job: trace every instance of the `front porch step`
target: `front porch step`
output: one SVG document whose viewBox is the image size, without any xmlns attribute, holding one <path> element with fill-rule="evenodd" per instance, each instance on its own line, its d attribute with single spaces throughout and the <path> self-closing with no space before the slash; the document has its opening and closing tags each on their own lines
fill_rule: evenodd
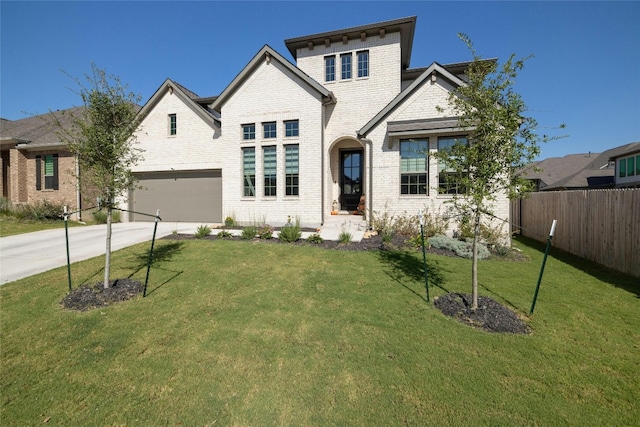
<svg viewBox="0 0 640 427">
<path fill-rule="evenodd" d="M 344 231 L 350 233 L 354 242 L 360 242 L 368 228 L 367 222 L 363 220 L 362 216 L 358 215 L 352 215 L 345 211 L 345 214 L 332 215 L 326 217 L 320 231 L 320 235 L 323 239 L 328 240 L 338 241 L 340 234 Z"/>
</svg>

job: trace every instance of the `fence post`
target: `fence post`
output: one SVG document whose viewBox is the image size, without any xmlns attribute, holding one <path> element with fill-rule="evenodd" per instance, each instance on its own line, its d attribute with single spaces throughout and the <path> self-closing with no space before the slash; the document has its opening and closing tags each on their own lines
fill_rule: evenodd
<svg viewBox="0 0 640 427">
<path fill-rule="evenodd" d="M 158 223 L 159 219 L 160 219 L 159 214 L 159 210 L 157 210 L 155 219 L 154 230 L 152 239 L 152 243 L 149 254 L 148 261 L 147 270 L 144 288 L 143 291 L 143 297 L 146 297 L 146 292 L 149 278 L 150 268 L 152 261 L 153 252 Z"/>
<path fill-rule="evenodd" d="M 534 310 L 539 290 L 547 258 L 552 239 L 555 232 L 556 224 L 557 222 L 554 218 L 548 239 L 544 256 L 537 284 L 532 303 L 531 309 L 529 314 L 532 315 Z"/>
<path fill-rule="evenodd" d="M 68 219 L 69 215 L 68 212 L 68 208 L 65 204 L 64 209 L 64 220 L 65 230 L 66 248 L 67 264 L 68 282 L 69 292 L 73 291 L 72 290 L 72 284 L 70 264 L 69 238 L 68 233 Z"/>
</svg>

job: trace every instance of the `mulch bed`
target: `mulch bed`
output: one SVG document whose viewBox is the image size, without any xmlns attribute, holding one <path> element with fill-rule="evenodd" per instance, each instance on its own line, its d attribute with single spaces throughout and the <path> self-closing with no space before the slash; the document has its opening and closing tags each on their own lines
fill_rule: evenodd
<svg viewBox="0 0 640 427">
<path fill-rule="evenodd" d="M 138 294 L 142 293 L 144 285 L 140 281 L 126 278 L 115 280 L 110 282 L 110 287 L 105 290 L 103 281 L 92 285 L 86 284 L 75 289 L 63 298 L 61 303 L 65 309 L 80 311 L 84 311 L 107 306 L 113 303 L 129 300 Z"/>
<path fill-rule="evenodd" d="M 443 314 L 452 317 L 465 324 L 490 332 L 520 334 L 529 334 L 531 331 L 527 324 L 512 311 L 488 297 L 478 296 L 478 307 L 475 311 L 471 309 L 471 295 L 467 294 L 454 293 L 450 293 L 434 299 L 434 306 L 442 311 Z"/>
<path fill-rule="evenodd" d="M 434 306 L 441 310 L 443 314 L 454 318 L 463 323 L 486 331 L 499 333 L 530 334 L 530 329 L 514 312 L 488 297 L 478 296 L 478 309 L 474 311 L 470 307 L 471 296 L 466 294 L 451 293 L 434 299 Z M 104 289 L 102 281 L 91 285 L 87 284 L 75 289 L 66 296 L 61 303 L 64 308 L 72 310 L 83 311 L 107 306 L 114 303 L 128 300 L 143 292 L 143 285 L 140 281 L 129 279 L 119 279 L 112 281 L 109 289 Z M 252 240 L 253 244 L 287 244 L 311 246 L 334 250 L 353 251 L 383 251 L 403 249 L 417 249 L 409 245 L 404 237 L 395 235 L 391 241 L 384 242 L 380 236 L 375 235 L 363 239 L 359 242 L 340 243 L 335 241 L 324 241 L 320 243 L 311 243 L 301 239 L 297 242 L 291 243 L 282 242 L 276 238 L 263 240 L 257 239 Z M 191 234 L 175 234 L 161 238 L 168 240 L 195 240 L 195 236 Z M 455 253 L 448 250 L 433 248 L 428 248 L 426 253 L 457 257 Z M 211 234 L 202 240 L 216 240 L 223 239 Z M 224 240 L 242 240 L 235 236 Z"/>
</svg>

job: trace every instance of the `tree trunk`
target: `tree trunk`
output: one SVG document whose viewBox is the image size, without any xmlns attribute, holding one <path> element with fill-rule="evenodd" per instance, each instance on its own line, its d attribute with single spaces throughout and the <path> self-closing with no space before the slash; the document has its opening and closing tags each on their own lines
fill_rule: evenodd
<svg viewBox="0 0 640 427">
<path fill-rule="evenodd" d="M 472 304 L 471 309 L 475 311 L 478 307 L 478 277 L 477 273 L 478 261 L 478 244 L 480 232 L 480 214 L 479 210 L 474 213 L 474 235 L 472 247 Z"/>
<path fill-rule="evenodd" d="M 106 248 L 105 258 L 104 279 L 104 288 L 108 289 L 110 285 L 110 279 L 109 281 L 110 273 L 111 251 L 111 245 L 112 223 L 112 211 L 111 204 L 110 201 L 107 210 L 107 225 Z"/>
</svg>

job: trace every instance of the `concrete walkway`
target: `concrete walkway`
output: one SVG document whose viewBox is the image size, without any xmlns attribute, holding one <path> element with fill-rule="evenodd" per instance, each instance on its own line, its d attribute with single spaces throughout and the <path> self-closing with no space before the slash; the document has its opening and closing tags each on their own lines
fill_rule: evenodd
<svg viewBox="0 0 640 427">
<path fill-rule="evenodd" d="M 64 228 L 60 228 L 0 238 L 0 285 L 66 265 L 67 261 Z M 69 250 L 72 263 L 103 255 L 105 250 L 106 225 L 69 227 Z M 134 222 L 132 223 L 118 223 L 113 225 L 112 246 L 113 251 L 151 240 L 153 236 L 154 222 Z M 324 240 L 339 240 L 339 236 L 342 231 L 350 232 L 353 241 L 358 241 L 362 239 L 367 226 L 360 216 L 348 215 L 335 215 L 327 218 L 319 233 Z M 176 232 L 182 234 L 194 234 L 201 223 L 158 222 L 157 239 Z M 313 232 L 302 232 L 302 238 L 306 240 Z M 241 230 L 228 230 L 235 236 L 241 235 Z M 218 233 L 214 228 L 212 234 Z"/>
</svg>

